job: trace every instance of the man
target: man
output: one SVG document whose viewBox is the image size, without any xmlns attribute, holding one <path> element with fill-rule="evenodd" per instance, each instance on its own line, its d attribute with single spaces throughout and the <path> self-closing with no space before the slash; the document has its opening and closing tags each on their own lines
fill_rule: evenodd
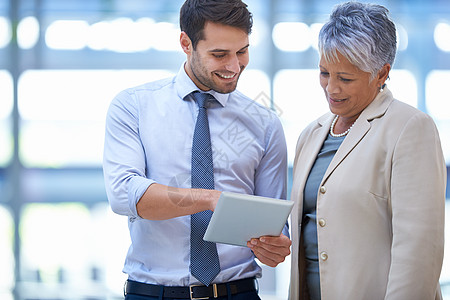
<svg viewBox="0 0 450 300">
<path fill-rule="evenodd" d="M 128 275 L 125 291 L 127 299 L 179 299 L 207 297 L 222 299 L 259 299 L 254 279 L 261 276 L 261 269 L 255 261 L 255 256 L 264 264 L 275 267 L 289 255 L 291 242 L 285 234 L 275 237 L 263 237 L 249 241 L 248 248 L 195 240 L 210 220 L 204 215 L 214 210 L 222 190 L 284 199 L 286 195 L 286 143 L 280 122 L 274 113 L 235 90 L 240 75 L 249 62 L 248 39 L 252 25 L 252 15 L 240 0 L 187 0 L 180 10 L 180 45 L 188 58 L 175 77 L 150 83 L 121 92 L 112 102 L 107 115 L 104 157 L 104 173 L 108 199 L 114 212 L 128 216 L 132 244 L 129 249 L 123 271 Z M 196 132 L 206 135 L 211 142 L 203 150 L 197 151 Z M 200 104 L 199 95 L 215 97 L 206 104 Z M 199 219 L 204 220 L 202 229 L 197 229 Z M 211 163 L 202 162 L 209 154 Z M 206 165 L 210 165 L 212 171 L 208 172 Z"/>
</svg>

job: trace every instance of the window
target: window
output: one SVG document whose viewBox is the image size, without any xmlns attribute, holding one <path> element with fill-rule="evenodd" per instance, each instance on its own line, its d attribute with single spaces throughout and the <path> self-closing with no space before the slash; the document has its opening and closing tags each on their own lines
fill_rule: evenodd
<svg viewBox="0 0 450 300">
<path fill-rule="evenodd" d="M 24 165 L 28 167 L 85 167 L 100 166 L 103 149 L 105 116 L 110 102 L 120 90 L 173 74 L 169 71 L 159 70 L 28 70 L 20 77 L 18 89 L 19 103 L 19 111 L 21 118 L 21 146 L 20 156 Z"/>
<path fill-rule="evenodd" d="M 395 64 L 393 68 L 390 73 L 390 77 L 386 82 L 387 86 L 393 94 L 394 98 L 395 98 L 412 106 L 418 108 L 417 83 L 415 78 L 411 71 L 406 70 L 402 69 L 395 69 Z"/>
<path fill-rule="evenodd" d="M 428 112 L 433 118 L 435 121 L 439 131 L 442 145 L 447 165 L 450 165 L 450 103 L 447 96 L 447 86 L 450 81 L 450 70 L 434 70 L 429 73 L 426 79 L 426 96 L 427 100 L 426 104 Z"/>
<path fill-rule="evenodd" d="M 0 148 L 0 167 L 6 165 L 10 161 L 12 154 L 13 148 L 12 125 L 12 121 L 11 114 L 13 106 L 13 81 L 11 76 L 9 72 L 5 70 L 0 70 L 0 113 L 0 145 L 2 145 Z"/>
<path fill-rule="evenodd" d="M 22 241 L 22 272 L 25 298 L 35 298 L 34 294 L 36 290 L 40 290 L 40 296 L 47 299 L 55 297 L 63 299 L 69 295 L 74 299 L 103 298 L 107 293 L 118 297 L 124 292 L 120 289 L 126 279 L 125 275 L 121 273 L 126 252 L 130 243 L 127 225 L 127 218 L 113 214 L 106 203 L 100 203 L 89 209 L 81 203 L 39 204 L 27 204 L 21 216 L 22 222 L 20 230 Z M 108 287 L 108 293 L 104 289 L 104 283 Z M 61 283 L 66 287 L 61 289 Z"/>
<path fill-rule="evenodd" d="M 303 70 L 281 70 L 275 75 L 274 82 L 274 98 L 275 102 L 281 111 L 281 119 L 284 127 L 287 143 L 289 164 L 292 166 L 295 154 L 296 143 L 299 135 L 304 128 L 310 123 L 325 113 L 329 111 L 324 93 L 319 83 L 319 69 L 305 69 Z"/>
<path fill-rule="evenodd" d="M 0 265 L 2 266 L 0 269 L 0 299 L 8 299 L 12 300 L 12 295 L 10 292 L 15 284 L 14 280 L 14 276 L 10 275 L 14 273 L 14 257 L 12 249 L 13 249 L 13 220 L 11 214 L 5 207 L 0 205 Z"/>
</svg>

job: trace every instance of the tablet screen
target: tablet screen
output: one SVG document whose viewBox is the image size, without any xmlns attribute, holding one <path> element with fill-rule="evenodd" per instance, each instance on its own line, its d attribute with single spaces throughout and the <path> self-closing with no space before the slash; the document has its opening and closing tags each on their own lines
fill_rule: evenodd
<svg viewBox="0 0 450 300">
<path fill-rule="evenodd" d="M 226 192 L 222 192 L 217 205 L 204 236 L 204 240 L 212 242 L 229 244 L 242 246 L 246 246 L 248 241 L 252 238 L 258 238 L 265 235 L 274 236 L 279 236 L 282 231 L 293 206 L 294 202 L 290 201 L 258 196 Z"/>
</svg>

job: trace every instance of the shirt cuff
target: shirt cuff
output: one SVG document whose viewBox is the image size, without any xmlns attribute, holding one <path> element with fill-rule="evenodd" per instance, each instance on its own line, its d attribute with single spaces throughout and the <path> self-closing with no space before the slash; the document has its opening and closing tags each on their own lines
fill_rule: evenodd
<svg viewBox="0 0 450 300">
<path fill-rule="evenodd" d="M 287 221 L 282 231 L 283 234 L 289 238 L 290 238 L 289 229 L 289 225 Z"/>
<path fill-rule="evenodd" d="M 128 200 L 130 211 L 133 213 L 131 214 L 137 218 L 143 219 L 138 215 L 137 210 L 137 204 L 145 192 L 151 184 L 155 183 L 155 181 L 144 177 L 139 176 L 135 176 L 130 180 L 129 184 L 128 193 Z"/>
</svg>

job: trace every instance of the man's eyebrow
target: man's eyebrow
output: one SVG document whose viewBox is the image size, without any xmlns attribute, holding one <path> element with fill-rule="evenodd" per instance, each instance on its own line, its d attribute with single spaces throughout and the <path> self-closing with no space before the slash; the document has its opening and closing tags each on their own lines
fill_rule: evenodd
<svg viewBox="0 0 450 300">
<path fill-rule="evenodd" d="M 242 51 L 248 48 L 249 46 L 249 44 L 247 44 L 247 45 L 240 49 L 240 50 L 237 52 Z"/>
<path fill-rule="evenodd" d="M 208 52 L 213 53 L 219 52 L 223 53 L 224 52 L 228 52 L 226 53 L 230 52 L 230 50 L 220 49 L 211 49 L 213 50 L 209 50 Z"/>
<path fill-rule="evenodd" d="M 231 52 L 231 51 L 227 49 L 222 49 L 218 48 L 216 49 L 212 49 L 207 52 L 214 53 L 227 53 Z M 242 51 L 248 48 L 249 46 L 249 44 L 247 44 L 247 45 L 237 51 L 238 52 Z"/>
</svg>

